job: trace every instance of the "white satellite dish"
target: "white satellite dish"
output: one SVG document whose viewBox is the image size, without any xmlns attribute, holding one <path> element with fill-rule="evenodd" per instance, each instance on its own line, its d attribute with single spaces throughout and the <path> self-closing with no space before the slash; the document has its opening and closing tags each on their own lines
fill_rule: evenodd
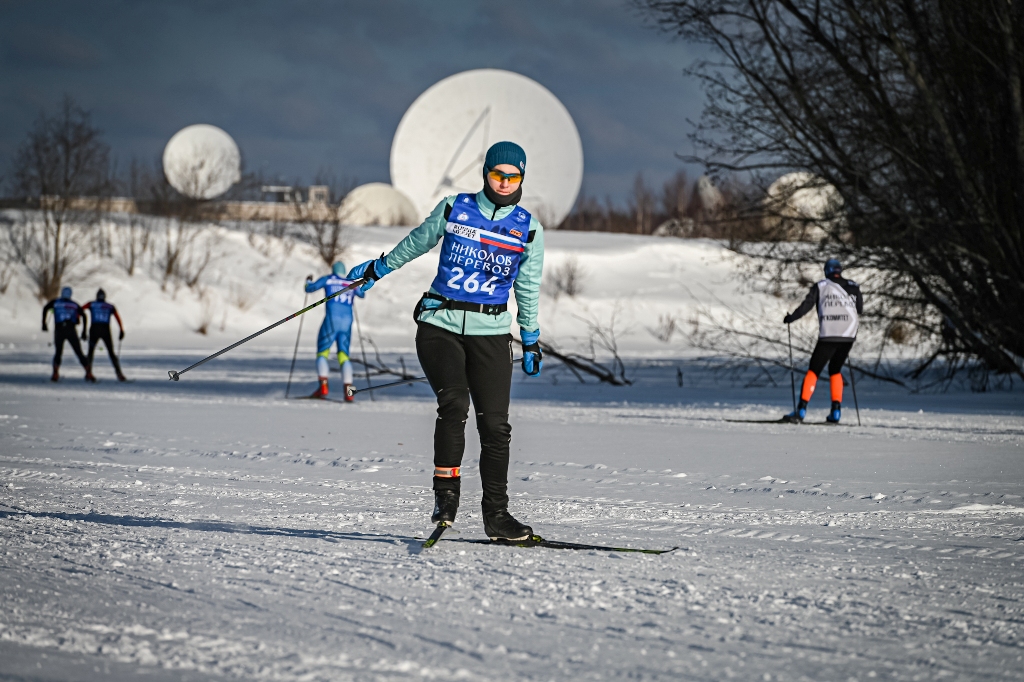
<svg viewBox="0 0 1024 682">
<path fill-rule="evenodd" d="M 353 225 L 409 226 L 419 224 L 420 218 L 411 200 L 403 193 L 386 183 L 369 183 L 357 187 L 347 194 L 338 210 L 342 223 Z"/>
<path fill-rule="evenodd" d="M 433 85 L 417 98 L 400 121 L 392 143 L 390 165 L 392 184 L 412 200 L 420 218 L 426 217 L 443 197 L 463 192 L 477 192 L 483 187 L 482 166 L 486 151 L 491 144 L 505 139 L 519 144 L 527 154 L 527 165 L 521 205 L 532 213 L 547 227 L 556 227 L 572 209 L 582 182 L 583 152 L 578 131 L 569 112 L 553 94 L 535 81 L 516 73 L 493 69 L 478 69 L 455 74 Z"/>
<path fill-rule="evenodd" d="M 168 181 L 179 193 L 194 199 L 211 199 L 224 193 L 235 183 L 239 181 L 241 160 L 238 147 L 229 134 L 217 127 L 205 124 L 197 124 L 186 127 L 179 131 L 168 141 L 163 154 L 163 170 Z"/>
</svg>

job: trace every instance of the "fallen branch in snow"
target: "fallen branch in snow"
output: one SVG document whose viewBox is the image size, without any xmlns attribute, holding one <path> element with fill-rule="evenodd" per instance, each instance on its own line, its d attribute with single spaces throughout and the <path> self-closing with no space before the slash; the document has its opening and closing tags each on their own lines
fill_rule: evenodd
<svg viewBox="0 0 1024 682">
<path fill-rule="evenodd" d="M 620 309 L 620 305 L 617 301 L 607 324 L 602 323 L 597 317 L 588 310 L 586 318 L 576 315 L 572 315 L 587 324 L 589 333 L 590 357 L 588 361 L 604 369 L 604 367 L 596 363 L 596 349 L 599 348 L 612 355 L 612 369 L 608 372 L 619 382 L 613 385 L 631 385 L 632 381 L 627 378 L 625 372 L 625 366 L 619 354 L 617 340 L 616 322 Z"/>
<path fill-rule="evenodd" d="M 597 362 L 592 358 L 588 358 L 576 353 L 562 353 L 558 351 L 547 342 L 538 342 L 545 357 L 552 357 L 558 360 L 573 372 L 581 382 L 586 383 L 578 372 L 582 372 L 597 378 L 602 382 L 617 386 L 631 385 L 632 381 L 622 376 L 618 376 L 606 367 Z M 516 341 L 521 345 L 521 341 Z"/>
<path fill-rule="evenodd" d="M 722 322 L 706 309 L 699 309 L 691 322 L 693 328 L 691 339 L 694 346 L 703 350 L 713 351 L 717 356 L 744 361 L 744 368 L 748 368 L 751 362 L 757 365 L 772 384 L 777 385 L 775 379 L 764 365 L 781 368 L 787 371 L 803 371 L 804 365 L 792 366 L 788 359 L 788 341 L 782 333 L 774 334 L 775 327 L 765 321 L 770 317 L 762 311 L 755 315 L 726 306 L 730 316 L 726 322 Z M 899 378 L 857 365 L 849 360 L 845 365 L 866 376 L 911 390 L 913 389 Z M 804 335 L 793 344 L 793 351 L 806 357 L 813 352 L 812 336 Z M 722 369 L 737 369 L 729 363 L 724 363 Z M 701 329 L 701 320 L 705 320 L 705 329 Z"/>
<path fill-rule="evenodd" d="M 791 366 L 786 358 L 776 358 L 759 355 L 750 352 L 742 353 L 726 351 L 721 352 L 732 357 L 740 357 L 753 360 L 759 363 L 766 363 L 790 370 L 801 370 L 803 366 Z M 866 376 L 879 380 L 895 384 L 905 388 L 910 388 L 906 383 L 897 378 L 879 373 L 847 361 L 846 366 L 854 369 Z M 747 332 L 733 329 L 728 331 L 734 335 L 768 343 L 774 346 L 781 346 L 785 343 L 781 338 L 763 334 Z M 809 355 L 813 352 L 813 347 L 794 345 L 794 351 Z"/>
<path fill-rule="evenodd" d="M 417 375 L 412 374 L 407 371 L 404 365 L 404 360 L 399 359 L 402 365 L 402 370 L 393 369 L 386 364 L 382 358 L 378 348 L 370 335 L 365 335 L 366 342 L 370 344 L 373 349 L 376 362 L 364 362 L 353 357 L 348 358 L 358 364 L 375 371 L 377 375 L 389 375 L 396 376 L 404 380 L 416 378 Z"/>
</svg>

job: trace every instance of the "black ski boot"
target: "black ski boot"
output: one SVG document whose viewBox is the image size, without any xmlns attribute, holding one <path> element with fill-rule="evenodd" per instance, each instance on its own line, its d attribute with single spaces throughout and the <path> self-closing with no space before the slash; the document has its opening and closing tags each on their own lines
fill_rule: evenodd
<svg viewBox="0 0 1024 682">
<path fill-rule="evenodd" d="M 782 417 L 781 421 L 787 423 L 802 423 L 806 416 L 808 402 L 801 399 L 798 404 L 796 410 Z"/>
<path fill-rule="evenodd" d="M 514 541 L 527 540 L 533 533 L 533 529 L 529 526 L 518 522 L 505 508 L 496 511 L 483 513 L 485 530 L 486 535 L 493 541 L 501 540 Z"/>
<path fill-rule="evenodd" d="M 459 503 L 459 491 L 445 489 L 443 490 L 435 490 L 435 506 L 434 511 L 431 517 L 431 522 L 438 523 L 444 522 L 450 525 L 455 521 Z"/>
</svg>

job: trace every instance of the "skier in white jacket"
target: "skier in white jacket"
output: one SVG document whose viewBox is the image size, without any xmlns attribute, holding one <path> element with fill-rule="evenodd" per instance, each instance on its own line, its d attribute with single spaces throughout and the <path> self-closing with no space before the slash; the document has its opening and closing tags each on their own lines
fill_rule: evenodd
<svg viewBox="0 0 1024 682">
<path fill-rule="evenodd" d="M 842 264 L 835 258 L 828 260 L 824 266 L 825 279 L 814 284 L 800 306 L 792 313 L 785 316 L 784 323 L 789 324 L 799 319 L 813 309 L 817 310 L 819 321 L 819 339 L 811 356 L 809 369 L 804 377 L 800 400 L 795 411 L 785 416 L 784 421 L 799 423 L 806 417 L 807 406 L 816 386 L 818 377 L 827 363 L 829 372 L 832 406 L 826 421 L 832 423 L 840 422 L 843 385 L 841 369 L 849 354 L 857 334 L 860 315 L 863 311 L 863 296 L 857 283 L 842 277 Z"/>
</svg>

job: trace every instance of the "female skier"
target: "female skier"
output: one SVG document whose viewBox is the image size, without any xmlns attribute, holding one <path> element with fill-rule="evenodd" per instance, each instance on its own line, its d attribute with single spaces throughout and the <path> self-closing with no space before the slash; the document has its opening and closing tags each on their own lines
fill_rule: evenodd
<svg viewBox="0 0 1024 682">
<path fill-rule="evenodd" d="M 488 148 L 483 167 L 483 191 L 445 197 L 421 225 L 413 230 L 390 253 L 358 265 L 348 273 L 348 279 L 369 278 L 362 290 L 369 289 L 375 281 L 422 255 L 442 241 L 437 274 L 415 308 L 417 355 L 438 402 L 434 436 L 434 478 L 435 506 L 431 521 L 450 525 L 455 520 L 460 494 L 460 469 L 465 447 L 465 427 L 472 398 L 481 445 L 480 470 L 483 491 L 482 504 L 485 533 L 493 540 L 524 540 L 532 534 L 532 528 L 516 520 L 508 511 L 507 480 L 511 431 L 508 420 L 512 367 L 511 315 L 507 311 L 508 291 L 514 287 L 523 351 L 522 370 L 531 377 L 541 373 L 542 356 L 539 344 L 538 306 L 543 262 L 543 226 L 519 206 L 527 158 L 522 147 L 506 140 Z"/>
</svg>

